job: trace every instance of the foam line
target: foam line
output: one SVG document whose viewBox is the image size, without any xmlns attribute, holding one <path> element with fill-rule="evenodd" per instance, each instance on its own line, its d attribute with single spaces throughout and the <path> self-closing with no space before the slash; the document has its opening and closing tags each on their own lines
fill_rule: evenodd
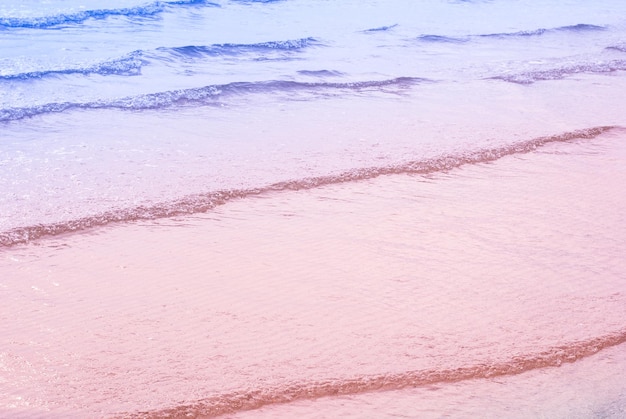
<svg viewBox="0 0 626 419">
<path fill-rule="evenodd" d="M 485 148 L 458 154 L 450 154 L 428 159 L 410 161 L 395 165 L 356 169 L 336 174 L 277 182 L 260 188 L 222 190 L 187 196 L 173 201 L 144 206 L 109 211 L 94 215 L 64 222 L 17 227 L 0 233 L 0 247 L 8 247 L 51 236 L 82 231 L 115 223 L 123 223 L 172 217 L 206 212 L 218 206 L 226 204 L 232 200 L 284 191 L 307 190 L 328 185 L 360 181 L 384 175 L 403 174 L 428 174 L 448 171 L 463 166 L 491 162 L 510 155 L 528 153 L 546 144 L 593 138 L 619 127 L 611 126 L 601 126 L 554 135 L 536 138 L 495 148 Z"/>
<path fill-rule="evenodd" d="M 299 400 L 315 399 L 328 396 L 355 395 L 370 392 L 396 390 L 450 382 L 515 375 L 541 368 L 560 366 L 564 363 L 571 363 L 594 354 L 603 349 L 626 343 L 626 328 L 616 332 L 602 336 L 550 348 L 540 352 L 516 356 L 506 361 L 492 362 L 487 360 L 473 365 L 444 369 L 428 369 L 396 373 L 372 375 L 350 378 L 329 379 L 324 381 L 298 382 L 287 383 L 279 387 L 271 387 L 219 395 L 195 402 L 157 411 L 131 413 L 120 417 L 136 419 L 186 417 L 214 417 L 258 408 L 269 405 L 287 403 Z"/>
</svg>

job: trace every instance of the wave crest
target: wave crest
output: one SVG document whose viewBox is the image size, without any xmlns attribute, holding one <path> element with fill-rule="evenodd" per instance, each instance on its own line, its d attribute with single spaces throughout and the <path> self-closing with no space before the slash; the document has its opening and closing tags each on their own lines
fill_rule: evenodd
<svg viewBox="0 0 626 419">
<path fill-rule="evenodd" d="M 468 41 L 473 38 L 522 38 L 539 36 L 550 33 L 567 32 L 574 32 L 578 33 L 591 32 L 606 30 L 607 27 L 588 24 L 578 24 L 576 25 L 565 26 L 548 29 L 543 28 L 513 32 L 483 34 L 469 35 L 465 37 L 455 37 L 433 34 L 426 34 L 418 36 L 417 40 L 425 42 L 436 42 L 459 43 L 463 43 Z"/>
<path fill-rule="evenodd" d="M 620 44 L 616 45 L 612 45 L 605 48 L 607 50 L 617 51 L 622 52 L 626 52 L 626 44 Z"/>
<path fill-rule="evenodd" d="M 146 94 L 107 101 L 50 103 L 31 107 L 0 109 L 0 122 L 14 121 L 34 116 L 80 109 L 84 110 L 105 109 L 134 110 L 148 110 L 169 108 L 178 106 L 215 104 L 217 99 L 226 97 L 230 95 L 300 91 L 313 93 L 334 90 L 353 91 L 380 90 L 387 87 L 400 88 L 406 88 L 428 80 L 414 77 L 400 77 L 393 79 L 370 81 L 348 82 L 307 82 L 287 81 L 235 82 L 222 85 L 216 85 Z"/>
<path fill-rule="evenodd" d="M 463 43 L 469 40 L 466 38 L 459 38 L 451 37 L 436 35 L 422 35 L 417 38 L 420 41 L 437 43 L 435 42 L 448 43 Z"/>
<path fill-rule="evenodd" d="M 193 45 L 178 47 L 165 47 L 157 48 L 157 52 L 165 53 L 177 56 L 189 57 L 214 56 L 222 56 L 226 55 L 233 56 L 245 53 L 256 52 L 279 51 L 298 51 L 311 46 L 321 45 L 320 41 L 312 37 L 298 39 L 279 41 L 273 41 L 251 44 L 217 44 L 205 46 L 197 46 Z"/>
<path fill-rule="evenodd" d="M 384 26 L 368 29 L 361 31 L 365 33 L 381 32 L 388 31 L 398 26 L 398 24 L 394 24 L 392 25 Z"/>
<path fill-rule="evenodd" d="M 602 31 L 607 29 L 607 27 L 583 23 L 583 24 L 570 25 L 548 29 L 541 28 L 534 30 L 513 32 L 511 33 L 498 33 L 478 35 L 480 37 L 493 37 L 497 38 L 516 37 L 520 37 L 539 36 L 547 33 L 570 32 L 580 33 Z"/>
</svg>

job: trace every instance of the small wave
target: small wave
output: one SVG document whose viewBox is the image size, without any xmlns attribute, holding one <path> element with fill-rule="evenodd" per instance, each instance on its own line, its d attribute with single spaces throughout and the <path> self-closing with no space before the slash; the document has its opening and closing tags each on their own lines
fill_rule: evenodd
<svg viewBox="0 0 626 419">
<path fill-rule="evenodd" d="M 626 52 L 626 44 L 622 44 L 624 45 L 614 45 L 604 48 L 607 50 L 617 51 L 622 52 Z"/>
<path fill-rule="evenodd" d="M 463 43 L 469 40 L 466 38 L 459 38 L 451 37 L 436 35 L 422 35 L 417 38 L 420 41 L 438 43 L 436 42 L 445 43 Z"/>
<path fill-rule="evenodd" d="M 219 7 L 219 5 L 205 0 L 178 0 L 176 1 L 159 1 L 139 6 L 129 8 L 86 10 L 78 12 L 72 12 L 49 16 L 21 18 L 19 17 L 0 17 L 0 28 L 19 28 L 42 29 L 63 25 L 80 24 L 90 19 L 104 19 L 113 16 L 142 17 L 151 17 L 166 11 L 169 7 L 178 6 L 197 6 L 201 5 Z"/>
<path fill-rule="evenodd" d="M 488 38 L 495 37 L 493 38 L 514 37 L 525 37 L 536 36 L 545 34 L 549 30 L 545 29 L 535 29 L 537 30 L 525 31 L 521 31 L 509 33 L 504 33 L 482 34 L 476 36 Z"/>
<path fill-rule="evenodd" d="M 570 75 L 583 73 L 592 74 L 602 74 L 626 70 L 626 60 L 612 60 L 612 61 L 596 63 L 584 63 L 566 66 L 550 69 L 525 72 L 489 77 L 492 79 L 501 80 L 512 83 L 527 85 L 532 84 L 538 81 L 557 80 L 563 79 Z"/>
<path fill-rule="evenodd" d="M 380 90 L 387 87 L 402 88 L 407 88 L 418 83 L 429 81 L 426 79 L 411 77 L 398 77 L 400 78 L 374 81 L 346 82 L 341 83 L 323 82 L 273 81 L 249 82 L 237 82 L 221 85 L 213 85 L 196 88 L 184 89 L 134 96 L 108 101 L 99 101 L 79 103 L 73 102 L 50 103 L 31 107 L 0 109 L 0 122 L 13 121 L 44 114 L 55 113 L 79 109 L 85 110 L 106 109 L 135 110 L 133 111 L 160 109 L 168 108 L 177 106 L 214 104 L 217 99 L 231 95 L 265 93 L 271 93 L 288 91 L 319 92 L 330 90 L 343 90 L 353 91 Z"/>
<path fill-rule="evenodd" d="M 282 404 L 300 400 L 308 400 L 332 396 L 353 395 L 377 391 L 390 391 L 436 384 L 515 375 L 541 368 L 557 367 L 565 363 L 570 363 L 595 354 L 603 349 L 626 343 L 626 328 L 607 335 L 574 342 L 564 345 L 552 347 L 543 351 L 516 356 L 502 362 L 485 361 L 481 363 L 446 369 L 429 369 L 392 373 L 385 373 L 349 378 L 340 378 L 316 381 L 289 382 L 279 386 L 223 394 L 163 410 L 125 414 L 118 417 L 137 419 L 141 418 L 202 417 L 213 417 L 256 409 L 267 405 Z"/>
<path fill-rule="evenodd" d="M 454 37 L 432 34 L 426 34 L 418 36 L 417 40 L 422 42 L 457 43 L 464 43 L 476 38 L 520 38 L 541 36 L 548 33 L 565 32 L 582 32 L 606 30 L 606 27 L 588 24 L 578 24 L 576 25 L 566 26 L 549 29 L 543 28 L 532 30 L 512 32 L 470 35 L 463 37 Z"/>
<path fill-rule="evenodd" d="M 527 31 L 521 31 L 509 33 L 499 33 L 476 35 L 479 37 L 492 37 L 497 38 L 520 37 L 531 37 L 543 35 L 547 33 L 564 32 L 576 32 L 581 33 L 585 32 L 606 30 L 607 27 L 588 24 L 578 24 L 574 25 L 565 26 L 549 29 L 543 29 L 543 28 Z"/>
<path fill-rule="evenodd" d="M 181 216 L 197 213 L 203 213 L 233 200 L 282 191 L 305 190 L 327 185 L 358 181 L 375 178 L 383 175 L 402 174 L 427 174 L 448 171 L 466 165 L 485 163 L 497 160 L 508 155 L 528 153 L 546 144 L 593 138 L 618 127 L 610 126 L 603 126 L 532 139 L 495 148 L 480 149 L 461 154 L 445 155 L 429 159 L 410 161 L 396 165 L 357 169 L 337 174 L 285 181 L 253 189 L 237 189 L 216 191 L 184 197 L 173 201 L 146 206 L 105 212 L 96 215 L 59 223 L 45 224 L 14 228 L 0 233 L 0 247 L 8 247 L 50 236 L 86 230 L 111 224 Z"/>
<path fill-rule="evenodd" d="M 375 28 L 367 29 L 361 32 L 367 33 L 378 32 L 388 31 L 398 26 L 398 24 L 393 24 L 393 25 L 377 27 Z"/>
<path fill-rule="evenodd" d="M 136 51 L 126 56 L 118 59 L 100 63 L 82 68 L 77 68 L 55 69 L 12 74 L 0 75 L 0 80 L 22 80 L 39 79 L 51 76 L 68 75 L 92 75 L 90 74 L 107 75 L 136 76 L 141 74 L 141 70 L 146 61 L 141 58 L 141 51 Z"/>
<path fill-rule="evenodd" d="M 596 31 L 602 31 L 608 29 L 604 26 L 602 26 L 590 24 L 577 24 L 575 25 L 565 26 L 557 28 L 554 30 L 561 31 L 573 31 L 577 32 Z"/>
<path fill-rule="evenodd" d="M 308 47 L 321 45 L 320 41 L 312 37 L 281 41 L 273 41 L 251 44 L 217 44 L 206 46 L 197 46 L 165 47 L 157 48 L 157 51 L 179 56 L 191 57 L 210 56 L 237 55 L 242 53 L 272 51 L 298 51 Z"/>
</svg>

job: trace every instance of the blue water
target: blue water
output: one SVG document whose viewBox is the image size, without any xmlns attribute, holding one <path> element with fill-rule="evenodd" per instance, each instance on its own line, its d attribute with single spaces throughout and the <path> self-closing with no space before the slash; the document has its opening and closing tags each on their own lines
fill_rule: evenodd
<svg viewBox="0 0 626 419">
<path fill-rule="evenodd" d="M 581 118 L 560 116 L 554 127 L 536 128 L 543 123 L 535 108 L 541 97 L 551 98 L 559 83 L 600 76 L 622 79 L 626 64 L 626 3 L 614 1 L 545 1 L 423 1 L 395 0 L 339 1 L 303 0 L 247 1 L 100 1 L 56 0 L 44 2 L 8 0 L 0 4 L 0 235 L 10 244 L 9 232 L 19 227 L 65 223 L 80 229 L 84 218 L 127 219 L 127 213 L 156 214 L 155 206 L 218 190 L 264 187 L 273 183 L 402 162 L 470 149 L 484 143 L 504 145 L 513 140 L 528 140 L 534 136 L 621 122 L 612 116 L 570 126 Z M 487 136 L 478 128 L 457 128 L 502 109 L 535 109 L 526 133 L 518 130 L 529 115 L 515 115 L 515 127 L 501 118 L 512 117 L 504 112 Z M 590 82 L 582 80 L 579 85 L 586 90 Z"/>
<path fill-rule="evenodd" d="M 276 90 L 275 82 L 314 83 L 310 88 L 342 88 L 346 83 L 387 81 L 399 78 L 425 78 L 440 82 L 493 77 L 515 82 L 532 83 L 538 80 L 557 79 L 581 72 L 609 72 L 626 68 L 626 58 L 620 54 L 620 36 L 624 31 L 623 8 L 616 2 L 600 2 L 591 7 L 575 2 L 553 16 L 559 2 L 550 2 L 528 14 L 529 2 L 422 2 L 418 5 L 408 1 L 380 2 L 322 2 L 300 1 L 247 2 L 237 1 L 219 3 L 190 0 L 166 2 L 91 2 L 86 5 L 73 1 L 4 3 L 0 12 L 0 26 L 3 38 L 0 71 L 2 90 L 0 122 L 80 107 L 146 109 L 175 106 L 185 99 L 203 104 L 215 102 L 221 87 L 236 83 L 256 83 L 250 90 Z M 529 63 L 542 60 L 529 71 Z M 507 12 L 506 21 L 499 17 Z"/>
</svg>

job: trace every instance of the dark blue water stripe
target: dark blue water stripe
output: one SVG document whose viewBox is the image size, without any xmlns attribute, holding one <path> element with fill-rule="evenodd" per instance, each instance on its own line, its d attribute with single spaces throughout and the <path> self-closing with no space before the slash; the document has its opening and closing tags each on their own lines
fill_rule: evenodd
<svg viewBox="0 0 626 419">
<path fill-rule="evenodd" d="M 19 28 L 44 29 L 64 25 L 80 24 L 90 19 L 104 19 L 113 16 L 142 17 L 151 17 L 161 13 L 167 10 L 171 7 L 180 6 L 210 6 L 219 7 L 219 4 L 213 3 L 207 0 L 180 0 L 171 2 L 163 1 L 158 1 L 139 6 L 129 8 L 109 9 L 86 10 L 78 12 L 65 13 L 49 16 L 23 18 L 11 17 L 0 17 L 0 29 Z"/>
<path fill-rule="evenodd" d="M 78 109 L 89 110 L 97 109 L 142 110 L 162 109 L 180 106 L 206 105 L 215 104 L 218 99 L 222 99 L 230 95 L 241 95 L 263 93 L 273 93 L 298 91 L 315 93 L 330 90 L 355 91 L 382 90 L 389 87 L 396 89 L 408 88 L 412 86 L 430 80 L 413 77 L 399 77 L 393 79 L 370 81 L 331 83 L 333 82 L 302 82 L 277 80 L 257 82 L 235 82 L 222 85 L 213 85 L 196 88 L 184 89 L 141 95 L 106 101 L 97 101 L 80 103 L 72 102 L 51 103 L 29 107 L 0 109 L 0 122 L 13 121 L 44 114 L 55 113 Z"/>
</svg>

